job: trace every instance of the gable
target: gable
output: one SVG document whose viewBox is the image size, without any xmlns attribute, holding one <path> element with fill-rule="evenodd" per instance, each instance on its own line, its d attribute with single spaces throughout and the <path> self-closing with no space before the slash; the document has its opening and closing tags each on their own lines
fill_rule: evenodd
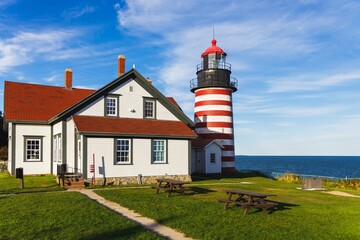
<svg viewBox="0 0 360 240">
<path fill-rule="evenodd" d="M 105 116 L 106 109 L 105 105 L 107 96 L 116 99 L 117 105 L 117 109 L 116 113 L 117 117 L 126 118 L 143 118 L 144 112 L 144 103 L 145 99 L 150 99 L 154 101 L 156 106 L 155 111 L 156 119 L 161 120 L 169 120 L 178 121 L 180 120 L 172 113 L 159 101 L 159 97 L 151 95 L 148 91 L 143 88 L 137 81 L 133 79 L 129 79 L 99 99 L 91 103 L 83 109 L 76 113 L 76 115 L 91 116 Z M 179 108 L 176 102 L 172 98 L 171 102 L 178 108 Z"/>
<path fill-rule="evenodd" d="M 119 98 L 120 106 L 120 111 L 123 111 L 121 117 L 134 118 L 143 118 L 143 98 L 149 97 L 156 100 L 158 109 L 160 114 L 158 117 L 164 120 L 179 120 L 183 122 L 188 126 L 193 127 L 193 122 L 181 111 L 182 110 L 173 103 L 176 101 L 171 101 L 162 94 L 134 69 L 132 69 L 111 82 L 67 110 L 51 119 L 50 122 L 54 122 L 60 120 L 60 119 L 69 117 L 75 114 L 94 116 L 104 116 L 105 106 L 105 96 L 114 95 Z M 133 92 L 129 91 L 131 85 L 133 88 Z"/>
<path fill-rule="evenodd" d="M 108 94 L 117 94 L 125 97 L 121 103 L 126 105 L 120 106 L 123 111 L 127 111 L 125 117 L 132 117 L 129 110 L 134 108 L 133 106 L 134 102 L 128 93 L 122 92 L 128 89 L 126 84 L 134 84 L 135 88 L 135 93 L 138 91 L 142 92 L 141 97 L 136 103 L 137 104 L 135 112 L 142 114 L 142 98 L 147 97 L 155 99 L 158 113 L 157 119 L 168 120 L 179 120 L 183 122 L 192 129 L 194 126 L 192 120 L 185 115 L 177 104 L 173 98 L 168 99 L 153 86 L 142 76 L 134 68 L 98 90 L 80 89 L 74 88 L 70 90 L 60 87 L 22 83 L 5 81 L 4 94 L 4 109 L 6 121 L 33 122 L 55 123 L 76 114 L 99 116 L 104 116 L 104 108 L 105 104 L 104 99 Z M 96 107 L 95 111 L 93 107 Z"/>
</svg>

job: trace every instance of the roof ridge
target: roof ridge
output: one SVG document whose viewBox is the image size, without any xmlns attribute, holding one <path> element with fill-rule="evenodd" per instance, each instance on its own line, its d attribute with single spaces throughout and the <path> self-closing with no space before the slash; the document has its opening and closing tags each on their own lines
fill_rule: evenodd
<svg viewBox="0 0 360 240">
<path fill-rule="evenodd" d="M 57 88 L 63 89 L 66 87 L 62 86 L 46 85 L 47 84 L 31 83 L 21 82 L 5 80 L 4 82 L 5 84 L 7 83 L 14 84 L 29 85 L 42 87 L 46 87 Z M 96 91 L 96 89 L 84 88 L 71 88 L 74 89 L 79 90 L 83 90 Z"/>
</svg>

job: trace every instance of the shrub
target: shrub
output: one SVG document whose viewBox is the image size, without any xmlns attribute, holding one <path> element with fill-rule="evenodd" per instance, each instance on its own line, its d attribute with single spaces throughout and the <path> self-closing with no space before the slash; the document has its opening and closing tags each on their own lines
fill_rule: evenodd
<svg viewBox="0 0 360 240">
<path fill-rule="evenodd" d="M 360 190 L 360 179 L 343 179 L 341 180 L 323 180 L 323 182 L 324 186 L 331 187 L 333 187 L 343 189 Z"/>
<path fill-rule="evenodd" d="M 8 147 L 6 146 L 2 146 L 4 147 L 0 147 L 0 161 L 3 160 L 3 161 L 7 161 L 8 159 Z"/>
<path fill-rule="evenodd" d="M 284 175 L 280 177 L 276 177 L 277 180 L 282 181 L 296 183 L 301 183 L 301 180 L 300 176 L 292 173 L 285 173 Z"/>
</svg>

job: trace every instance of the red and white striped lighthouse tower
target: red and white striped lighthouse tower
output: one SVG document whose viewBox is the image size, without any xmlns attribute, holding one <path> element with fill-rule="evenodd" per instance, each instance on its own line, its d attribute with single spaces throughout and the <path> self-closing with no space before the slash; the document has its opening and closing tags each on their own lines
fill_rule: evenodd
<svg viewBox="0 0 360 240">
<path fill-rule="evenodd" d="M 201 139 L 215 140 L 223 146 L 222 150 L 221 163 L 222 171 L 235 171 L 234 135 L 233 126 L 232 97 L 232 93 L 237 91 L 237 80 L 230 77 L 231 73 L 231 65 L 226 62 L 226 53 L 220 47 L 216 45 L 217 41 L 213 38 L 212 45 L 203 52 L 201 56 L 203 60 L 201 64 L 197 65 L 197 79 L 191 80 L 191 90 L 195 95 L 195 108 L 194 115 L 195 131 Z"/>
</svg>

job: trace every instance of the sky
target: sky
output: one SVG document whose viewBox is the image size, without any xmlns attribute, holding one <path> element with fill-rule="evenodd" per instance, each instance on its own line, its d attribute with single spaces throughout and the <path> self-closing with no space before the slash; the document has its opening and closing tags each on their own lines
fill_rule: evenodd
<svg viewBox="0 0 360 240">
<path fill-rule="evenodd" d="M 190 91 L 190 80 L 196 77 L 196 65 L 201 63 L 200 55 L 209 46 L 214 35 L 218 45 L 227 53 L 227 60 L 232 66 L 232 76 L 238 80 L 238 89 L 233 95 L 235 149 L 236 155 L 311 155 L 360 156 L 360 1 L 340 0 L 277 0 L 271 1 L 237 0 L 93 0 L 63 1 L 51 0 L 0 0 L 0 95 L 0 110 L 3 111 L 4 80 L 59 86 L 64 85 L 64 70 L 69 67 L 73 70 L 73 87 L 97 89 L 117 78 L 117 55 L 126 55 L 126 71 L 134 67 L 145 77 L 152 78 L 154 86 L 166 96 L 174 97 L 189 118 L 193 120 L 194 96 Z"/>
</svg>

